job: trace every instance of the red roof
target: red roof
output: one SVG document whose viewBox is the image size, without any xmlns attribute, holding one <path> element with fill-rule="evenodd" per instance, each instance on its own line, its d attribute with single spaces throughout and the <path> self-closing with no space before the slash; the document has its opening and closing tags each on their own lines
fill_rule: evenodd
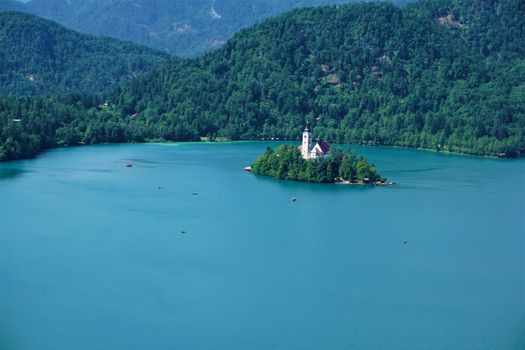
<svg viewBox="0 0 525 350">
<path fill-rule="evenodd" d="M 317 144 L 319 147 L 322 153 L 325 154 L 329 152 L 330 148 L 329 146 L 326 142 L 322 141 L 318 141 Z"/>
</svg>

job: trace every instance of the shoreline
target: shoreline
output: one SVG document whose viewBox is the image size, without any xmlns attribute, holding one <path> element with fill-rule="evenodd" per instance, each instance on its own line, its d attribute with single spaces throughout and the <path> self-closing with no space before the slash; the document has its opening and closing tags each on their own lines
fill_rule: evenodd
<svg viewBox="0 0 525 350">
<path fill-rule="evenodd" d="M 274 143 L 279 142 L 296 143 L 301 141 L 299 140 L 271 140 L 252 139 L 248 140 L 219 140 L 213 141 L 209 140 L 201 141 L 175 141 L 157 140 L 149 142 L 133 142 L 111 143 L 81 144 L 73 145 L 58 145 L 40 151 L 36 154 L 30 157 L 10 159 L 8 160 L 0 160 L 0 164 L 24 160 L 34 159 L 47 152 L 52 150 L 87 146 L 108 145 L 161 145 L 190 144 L 228 144 L 237 143 L 260 142 L 270 142 Z M 525 158 L 525 153 L 515 157 L 491 155 L 479 155 L 475 154 L 431 149 L 427 148 L 392 145 L 357 144 L 335 144 L 337 145 L 341 145 L 376 148 L 378 147 L 402 149 L 413 150 L 436 153 L 447 155 L 492 159 L 503 160 L 505 159 L 509 160 Z"/>
<path fill-rule="evenodd" d="M 463 156 L 492 159 L 516 159 L 525 158 L 525 153 L 515 157 L 492 155 L 481 155 L 470 153 L 445 150 L 439 150 L 428 148 L 393 145 L 358 143 L 342 143 L 344 144 L 335 143 L 332 145 L 340 146 L 344 145 L 352 147 L 356 146 L 360 147 L 383 148 L 408 149 L 435 153 L 447 155 L 459 156 Z M 293 143 L 300 143 L 301 140 L 267 139 L 255 139 L 237 140 L 226 139 L 222 140 L 211 140 L 189 141 L 167 141 L 135 142 L 113 143 L 99 143 L 104 145 L 119 144 L 123 145 L 130 144 L 164 144 L 168 145 L 173 144 L 185 144 L 189 143 L 194 144 L 221 144 L 244 143 L 250 142 Z M 58 146 L 53 148 L 83 146 L 85 145 L 80 145 L 70 146 L 66 145 L 64 146 Z"/>
</svg>

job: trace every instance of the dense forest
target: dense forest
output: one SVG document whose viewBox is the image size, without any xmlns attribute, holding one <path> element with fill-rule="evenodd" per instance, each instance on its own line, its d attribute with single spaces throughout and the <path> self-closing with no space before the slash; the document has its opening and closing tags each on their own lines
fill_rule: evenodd
<svg viewBox="0 0 525 350">
<path fill-rule="evenodd" d="M 5 9 L 24 11 L 55 21 L 69 28 L 88 34 L 107 36 L 138 43 L 182 57 L 191 57 L 216 48 L 226 42 L 239 30 L 260 22 L 265 19 L 299 7 L 349 3 L 358 0 L 135 0 L 131 1 L 127 0 L 34 0 L 24 3 L 8 0 L 0 0 L 0 10 Z M 395 0 L 396 3 L 403 3 L 407 0 Z"/>
<path fill-rule="evenodd" d="M 305 118 L 314 121 L 314 134 L 329 142 L 403 146 L 495 156 L 518 156 L 525 152 L 525 3 L 520 0 L 444 0 L 439 2 L 423 1 L 401 8 L 388 4 L 373 3 L 296 10 L 240 32 L 218 50 L 195 59 L 174 60 L 103 96 L 95 97 L 80 95 L 27 98 L 2 98 L 0 113 L 0 158 L 5 160 L 28 157 L 43 149 L 56 146 L 107 142 L 180 141 L 207 139 L 252 139 L 278 137 L 293 140 L 300 137 Z"/>
<path fill-rule="evenodd" d="M 167 135 L 162 125 L 155 123 L 148 123 L 132 116 L 125 116 L 117 112 L 114 107 L 98 96 L 89 94 L 71 94 L 66 96 L 54 95 L 43 97 L 16 97 L 0 96 L 0 161 L 29 158 L 36 156 L 39 152 L 50 148 L 64 146 L 109 143 L 144 142 L 162 141 L 158 135 Z M 188 135 L 178 135 L 183 139 Z"/>
<path fill-rule="evenodd" d="M 151 69 L 168 60 L 168 55 L 139 45 L 108 38 L 99 38 L 74 32 L 48 20 L 25 14 L 13 12 L 2 12 L 0 16 L 0 93 L 16 95 L 30 95 L 51 93 L 80 92 L 100 93 Z"/>
<path fill-rule="evenodd" d="M 332 150 L 328 156 L 319 158 L 306 160 L 302 158 L 300 151 L 296 146 L 282 145 L 273 150 L 271 147 L 252 164 L 253 173 L 269 176 L 279 179 L 319 183 L 331 183 L 338 182 L 342 183 L 375 184 L 385 184 L 386 178 L 380 176 L 374 164 L 370 164 L 363 156 L 358 157 L 353 150 L 349 150 L 345 153 L 340 149 Z"/>
<path fill-rule="evenodd" d="M 364 4 L 296 10 L 239 33 L 221 49 L 197 59 L 170 63 L 144 77 L 132 81 L 128 87 L 112 96 L 125 114 L 138 112 L 145 121 L 153 120 L 170 128 L 176 127 L 196 138 L 202 136 L 247 139 L 275 137 L 297 139 L 305 118 L 315 121 L 315 134 L 328 142 L 407 146 L 484 155 L 518 156 L 525 148 L 525 3 L 520 0 L 497 1 L 450 0 L 441 2 L 425 1 L 403 8 L 385 4 Z"/>
</svg>

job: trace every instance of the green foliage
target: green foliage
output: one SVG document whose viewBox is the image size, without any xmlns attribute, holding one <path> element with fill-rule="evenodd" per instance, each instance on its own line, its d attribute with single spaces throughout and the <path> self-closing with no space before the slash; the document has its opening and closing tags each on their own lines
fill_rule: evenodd
<svg viewBox="0 0 525 350">
<path fill-rule="evenodd" d="M 402 8 L 386 4 L 366 4 L 296 10 L 239 33 L 221 49 L 197 59 L 172 62 L 144 77 L 137 79 L 113 97 L 123 111 L 149 111 L 157 122 L 190 125 L 195 134 L 202 136 L 222 136 L 232 140 L 275 137 L 294 139 L 300 134 L 305 117 L 316 120 L 315 134 L 329 142 L 417 147 L 482 155 L 516 156 L 525 152 L 525 95 L 525 7 L 520 0 L 488 0 L 477 6 L 466 0 L 445 0 L 440 2 L 426 1 Z M 164 122 L 164 116 L 174 119 Z"/>
<path fill-rule="evenodd" d="M 366 4 L 296 10 L 241 32 L 217 51 L 193 60 L 174 60 L 101 97 L 92 97 L 84 94 L 27 98 L 0 97 L 0 159 L 5 160 L 30 157 L 45 149 L 62 145 L 89 144 L 108 142 L 189 141 L 226 139 L 231 140 L 265 138 L 296 139 L 301 133 L 305 117 L 315 122 L 314 134 L 329 142 L 417 147 L 482 155 L 517 156 L 525 152 L 525 4 L 519 0 L 473 2 L 466 0 L 444 0 L 438 3 L 426 0 L 400 9 L 388 4 Z M 0 72 L 8 72 L 27 63 L 43 67 L 50 75 L 45 82 L 67 91 L 73 86 L 108 87 L 103 75 L 85 69 L 77 76 L 89 80 L 70 85 L 59 83 L 71 70 L 58 70 L 54 67 L 75 67 L 77 61 L 59 58 L 72 56 L 89 61 L 92 44 L 78 44 L 76 38 L 86 37 L 67 32 L 55 43 L 53 33 L 40 30 L 50 23 L 43 20 L 37 23 L 20 14 L 2 14 L 4 33 L 0 40 L 8 41 L 11 28 L 28 45 L 30 52 L 47 53 L 25 56 L 24 49 L 16 56 L 10 49 L 0 51 Z M 303 168 L 277 167 L 277 177 L 314 178 L 321 183 L 339 176 L 345 178 L 373 177 L 373 166 L 355 158 L 341 159 L 334 153 L 338 168 L 327 161 L 316 162 L 307 177 Z M 113 62 L 119 62 L 119 50 L 110 51 Z M 48 39 L 32 40 L 35 29 Z M 32 93 L 36 92 L 19 85 L 14 91 Z M 9 25 L 11 17 L 15 22 L 28 21 L 25 26 Z M 78 45 L 86 49 L 78 51 L 67 49 Z M 99 39 L 91 39 L 95 48 Z"/>
<path fill-rule="evenodd" d="M 69 146 L 89 144 L 161 141 L 194 141 L 198 140 L 187 125 L 179 124 L 175 126 L 146 121 L 143 115 L 139 114 L 135 116 L 122 114 L 111 104 L 107 105 L 100 97 L 84 94 L 27 98 L 17 98 L 0 96 L 0 161 L 28 158 L 33 157 L 43 150 L 59 146 Z"/>
<path fill-rule="evenodd" d="M 34 16 L 11 12 L 0 13 L 0 85 L 0 93 L 16 95 L 32 95 L 53 93 L 82 92 L 100 93 L 126 81 L 135 76 L 148 71 L 153 67 L 167 60 L 167 55 L 138 45 L 107 38 L 98 38 L 74 32 L 52 22 Z"/>
<path fill-rule="evenodd" d="M 270 148 L 253 163 L 252 168 L 254 173 L 280 179 L 306 182 L 325 183 L 331 183 L 339 181 L 344 181 L 354 183 L 366 183 L 385 182 L 386 178 L 381 177 L 373 164 L 369 164 L 364 157 L 357 157 L 354 151 L 350 150 L 345 153 L 338 149 L 334 151 L 326 157 L 306 160 L 302 158 L 299 150 L 296 146 L 281 145 L 274 150 Z"/>
<path fill-rule="evenodd" d="M 220 46 L 241 29 L 260 22 L 265 19 L 298 7 L 348 3 L 356 0 L 210 0 L 133 0 L 98 0 L 94 1 L 78 0 L 33 0 L 25 4 L 18 3 L 23 10 L 39 16 L 51 19 L 65 26 L 81 32 L 97 35 L 107 36 L 139 43 L 180 56 L 187 57 L 195 56 Z"/>
</svg>

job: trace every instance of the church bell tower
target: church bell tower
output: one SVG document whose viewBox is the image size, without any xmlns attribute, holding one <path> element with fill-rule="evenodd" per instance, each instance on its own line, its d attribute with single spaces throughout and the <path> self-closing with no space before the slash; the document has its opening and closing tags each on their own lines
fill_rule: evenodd
<svg viewBox="0 0 525 350">
<path fill-rule="evenodd" d="M 310 152 L 312 148 L 312 134 L 310 130 L 310 126 L 309 122 L 307 122 L 303 133 L 302 140 L 302 144 L 301 153 L 303 158 L 308 160 L 310 156 Z"/>
</svg>

